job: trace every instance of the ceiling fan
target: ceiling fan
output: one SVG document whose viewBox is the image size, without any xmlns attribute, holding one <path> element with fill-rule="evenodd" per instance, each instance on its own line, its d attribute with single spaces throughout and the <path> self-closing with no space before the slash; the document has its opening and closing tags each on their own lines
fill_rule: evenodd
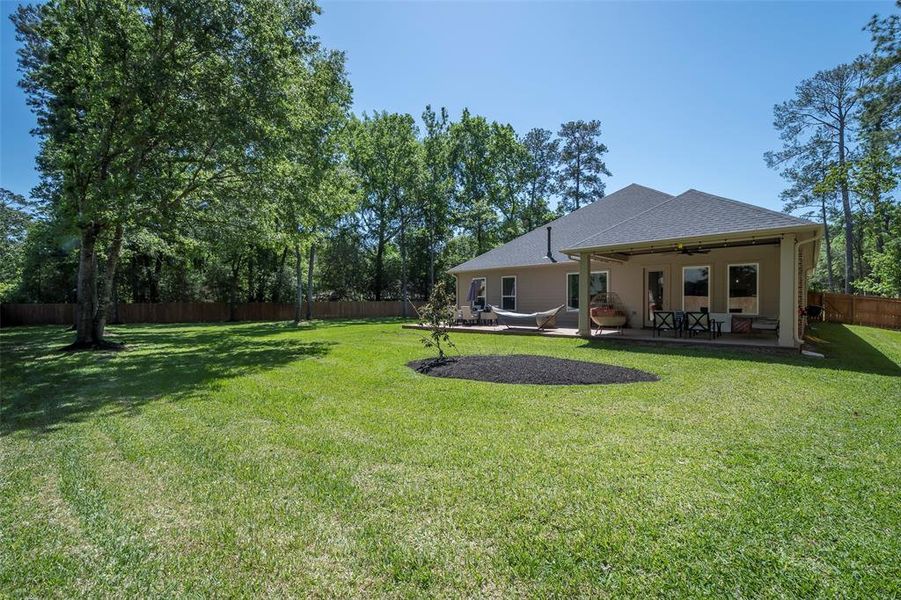
<svg viewBox="0 0 901 600">
<path fill-rule="evenodd" d="M 710 249 L 705 249 L 700 246 L 693 248 L 687 247 L 680 243 L 675 244 L 673 252 L 691 256 L 697 254 L 706 254 L 710 252 Z"/>
</svg>

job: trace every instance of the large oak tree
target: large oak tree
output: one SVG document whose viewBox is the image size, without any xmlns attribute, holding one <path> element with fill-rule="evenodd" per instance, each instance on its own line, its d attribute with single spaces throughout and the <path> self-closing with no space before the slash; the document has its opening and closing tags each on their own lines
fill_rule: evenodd
<svg viewBox="0 0 901 600">
<path fill-rule="evenodd" d="M 318 8 L 313 3 L 285 0 L 51 0 L 43 4 L 20 7 L 14 19 L 20 41 L 21 84 L 38 119 L 37 133 L 42 141 L 38 162 L 52 206 L 78 229 L 80 237 L 76 347 L 103 347 L 108 306 L 123 240 L 133 228 L 216 197 L 219 190 L 262 189 L 258 179 L 271 171 L 266 164 L 283 159 L 303 96 L 310 56 L 318 52 L 318 45 L 308 32 Z M 222 194 L 240 203 L 242 194 Z"/>
</svg>

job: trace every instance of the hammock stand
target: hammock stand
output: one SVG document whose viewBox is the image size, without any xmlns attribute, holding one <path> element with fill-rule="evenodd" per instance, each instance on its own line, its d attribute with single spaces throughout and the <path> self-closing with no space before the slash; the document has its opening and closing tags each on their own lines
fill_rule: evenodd
<svg viewBox="0 0 901 600">
<path fill-rule="evenodd" d="M 493 306 L 490 309 L 505 320 L 510 319 L 534 319 L 536 324 L 535 326 L 537 331 L 541 331 L 547 329 L 556 328 L 556 317 L 565 309 L 565 305 L 564 305 L 545 311 L 529 313 L 521 313 L 499 309 Z M 509 323 L 505 322 L 503 324 L 508 329 L 514 328 Z"/>
</svg>

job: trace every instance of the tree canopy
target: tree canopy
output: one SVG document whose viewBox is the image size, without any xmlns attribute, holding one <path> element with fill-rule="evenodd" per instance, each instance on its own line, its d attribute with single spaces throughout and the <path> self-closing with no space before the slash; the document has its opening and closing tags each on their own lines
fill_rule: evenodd
<svg viewBox="0 0 901 600">
<path fill-rule="evenodd" d="M 611 175 L 603 158 L 607 151 L 606 145 L 600 142 L 600 122 L 596 120 L 586 121 L 579 120 L 566 122 L 562 125 L 558 134 L 562 143 L 560 154 L 559 182 L 561 197 L 559 212 L 570 212 L 604 197 L 605 183 L 602 177 Z"/>
<path fill-rule="evenodd" d="M 575 119 L 561 124 L 556 133 L 538 126 L 525 132 L 465 109 L 458 115 L 427 105 L 419 116 L 386 112 L 352 115 L 352 90 L 342 52 L 324 48 L 310 31 L 319 10 L 314 3 L 289 0 L 146 0 L 54 0 L 18 9 L 13 19 L 20 40 L 21 85 L 38 121 L 40 185 L 31 193 L 32 204 L 9 191 L 3 195 L 4 256 L 0 294 L 5 301 L 78 301 L 77 346 L 102 346 L 110 306 L 118 301 L 296 302 L 298 321 L 304 287 L 309 298 L 425 298 L 450 267 L 603 197 L 609 172 L 600 121 Z M 873 52 L 800 81 L 793 97 L 776 105 L 773 120 L 782 142 L 765 160 L 786 178 L 785 209 L 824 222 L 827 235 L 814 284 L 826 288 L 901 296 L 901 218 L 897 197 L 901 104 L 899 89 L 899 15 L 876 16 L 866 25 L 873 38 Z"/>
<path fill-rule="evenodd" d="M 798 84 L 793 98 L 774 106 L 774 125 L 780 133 L 783 148 L 765 154 L 767 165 L 780 171 L 789 184 L 783 195 L 787 212 L 801 211 L 821 221 L 825 228 L 823 259 L 813 281 L 829 290 L 842 289 L 845 293 L 858 292 L 896 296 L 901 295 L 901 213 L 896 195 L 899 163 L 899 116 L 901 112 L 901 86 L 899 76 L 901 65 L 901 31 L 898 14 L 874 18 L 866 26 L 871 33 L 874 47 L 871 53 L 830 69 L 825 69 Z M 841 254 L 840 275 L 834 268 L 836 250 Z"/>
<path fill-rule="evenodd" d="M 21 6 L 13 19 L 22 45 L 19 56 L 23 88 L 36 115 L 42 144 L 38 160 L 47 210 L 70 221 L 79 234 L 77 347 L 102 345 L 107 314 L 123 244 L 139 230 L 201 217 L 220 218 L 219 227 L 237 223 L 223 216 L 235 210 L 246 232 L 252 222 L 259 232 L 272 230 L 279 175 L 298 172 L 297 148 L 315 142 L 330 104 L 342 105 L 341 92 L 327 82 L 344 79 L 341 56 L 324 54 L 308 31 L 318 10 L 314 3 L 262 0 L 196 2 L 189 0 L 151 0 L 144 2 L 96 0 L 53 0 L 39 5 Z M 312 181 L 316 175 L 307 172 L 296 180 Z M 310 147 L 307 157 L 324 153 Z M 98 269 L 98 256 L 104 255 L 104 265 Z M 315 172 L 315 162 L 303 164 Z"/>
</svg>

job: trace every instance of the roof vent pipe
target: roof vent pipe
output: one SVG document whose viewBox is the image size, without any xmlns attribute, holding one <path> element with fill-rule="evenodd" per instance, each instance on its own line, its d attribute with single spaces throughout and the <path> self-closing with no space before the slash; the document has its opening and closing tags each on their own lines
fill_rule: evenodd
<svg viewBox="0 0 901 600">
<path fill-rule="evenodd" d="M 557 262 L 556 261 L 553 256 L 551 244 L 551 237 L 552 227 L 547 225 L 547 249 L 546 258 L 553 262 Z"/>
</svg>

